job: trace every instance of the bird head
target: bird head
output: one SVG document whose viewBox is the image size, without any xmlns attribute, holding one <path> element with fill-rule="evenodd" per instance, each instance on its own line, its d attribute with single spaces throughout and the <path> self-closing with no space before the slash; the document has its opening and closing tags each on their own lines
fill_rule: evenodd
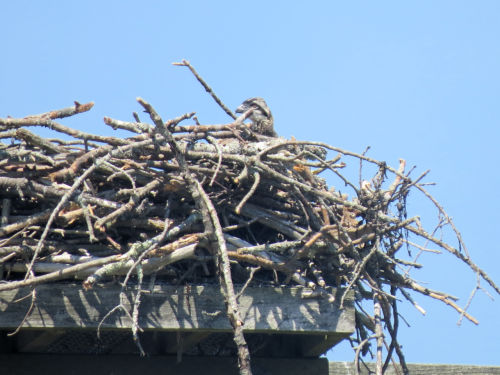
<svg viewBox="0 0 500 375">
<path fill-rule="evenodd" d="M 236 109 L 236 113 L 243 113 L 247 111 L 252 108 L 254 109 L 252 113 L 249 117 L 252 121 L 256 122 L 264 120 L 268 120 L 272 119 L 272 114 L 264 99 L 260 97 L 253 97 L 255 98 L 250 98 L 246 100 Z"/>
</svg>

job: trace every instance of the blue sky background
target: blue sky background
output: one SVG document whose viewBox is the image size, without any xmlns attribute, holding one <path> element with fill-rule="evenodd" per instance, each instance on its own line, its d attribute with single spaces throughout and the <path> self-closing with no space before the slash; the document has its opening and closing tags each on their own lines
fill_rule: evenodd
<svg viewBox="0 0 500 375">
<path fill-rule="evenodd" d="M 371 145 L 368 155 L 396 166 L 400 157 L 417 166 L 415 176 L 430 168 L 428 180 L 438 184 L 428 189 L 442 203 L 461 231 L 473 259 L 499 283 L 499 214 L 500 70 L 500 1 L 356 1 L 344 2 L 254 1 L 89 1 L 79 2 L 47 1 L 13 1 L 1 3 L 0 116 L 20 117 L 70 106 L 74 100 L 96 102 L 93 111 L 62 123 L 92 132 L 109 134 L 113 131 L 102 123 L 104 115 L 131 121 L 131 112 L 141 110 L 135 100 L 138 95 L 151 102 L 165 119 L 196 110 L 201 123 L 221 123 L 229 120 L 185 68 L 173 67 L 171 62 L 188 59 L 231 109 L 250 96 L 264 96 L 273 111 L 278 133 L 285 137 L 321 141 L 359 153 Z M 424 317 L 411 306 L 399 307 L 411 327 L 401 326 L 400 338 L 408 362 L 489 364 L 500 365 L 500 306 L 498 294 L 494 300 L 479 292 L 469 310 L 481 323 L 477 327 L 465 320 L 459 328 L 455 311 L 422 296 L 414 296 L 428 312 Z M 424 270 L 413 275 L 424 284 L 459 296 L 463 305 L 475 283 L 475 276 L 449 256 L 424 255 Z M 437 216 L 417 193 L 410 197 L 410 213 L 421 215 L 424 226 L 431 230 Z M 340 345 L 327 355 L 332 360 L 352 360 L 353 354 L 348 345 Z"/>
</svg>

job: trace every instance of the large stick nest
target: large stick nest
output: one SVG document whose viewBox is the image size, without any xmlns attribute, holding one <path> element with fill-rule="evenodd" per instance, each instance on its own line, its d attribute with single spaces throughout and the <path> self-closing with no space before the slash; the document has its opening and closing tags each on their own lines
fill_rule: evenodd
<svg viewBox="0 0 500 375">
<path fill-rule="evenodd" d="M 245 116 L 224 125 L 179 125 L 194 116 L 193 112 L 163 123 L 148 103 L 138 100 L 153 119 L 153 124 L 142 122 L 136 114 L 133 123 L 107 118 L 103 121 L 114 129 L 120 128 L 136 133 L 128 138 L 95 135 L 64 126 L 55 120 L 91 110 L 91 103 L 18 119 L 0 119 L 0 138 L 12 140 L 0 144 L 0 199 L 2 207 L 0 234 L 0 253 L 3 275 L 0 291 L 65 279 L 81 279 L 86 288 L 111 277 L 129 278 L 150 275 L 166 282 L 218 282 L 216 265 L 225 260 L 219 256 L 223 252 L 231 262 L 232 278 L 237 282 L 286 284 L 293 283 L 308 287 L 312 296 L 332 298 L 327 287 L 344 287 L 346 291 L 355 289 L 358 306 L 356 314 L 358 354 L 367 350 L 367 342 L 375 336 L 377 317 L 366 312 L 361 301 L 369 300 L 381 305 L 391 353 L 395 349 L 403 360 L 397 341 L 397 292 L 420 310 L 409 292 L 417 292 L 444 302 L 475 323 L 474 318 L 456 304 L 456 297 L 422 286 L 410 277 L 408 271 L 422 266 L 409 258 L 407 250 L 415 246 L 418 253 L 428 250 L 417 244 L 421 238 L 429 241 L 463 261 L 498 292 L 499 288 L 471 261 L 451 220 L 420 183 L 422 176 L 412 179 L 405 171 L 404 161 L 395 169 L 379 161 L 318 142 L 303 142 L 254 134 L 243 122 Z M 424 230 L 417 217 L 406 217 L 406 201 L 410 190 L 418 190 L 434 203 L 441 219 L 438 227 L 451 226 L 460 244 L 457 249 Z M 346 163 L 374 164 L 377 171 L 371 180 L 354 183 L 342 174 Z M 350 198 L 328 187 L 322 177 L 329 172 L 342 180 L 354 197 Z M 43 138 L 28 130 L 36 126 L 46 127 L 61 134 L 60 139 Z M 221 236 L 215 236 L 219 226 Z M 210 218 L 210 209 L 216 210 Z"/>
</svg>

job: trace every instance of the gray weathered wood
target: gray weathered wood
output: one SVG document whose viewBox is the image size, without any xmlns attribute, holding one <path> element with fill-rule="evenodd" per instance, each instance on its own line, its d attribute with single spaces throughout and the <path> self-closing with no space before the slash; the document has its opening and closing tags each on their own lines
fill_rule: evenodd
<svg viewBox="0 0 500 375">
<path fill-rule="evenodd" d="M 300 288 L 249 287 L 239 299 L 241 311 L 245 321 L 244 329 L 248 332 L 299 333 L 348 335 L 354 331 L 354 313 L 352 298 L 341 311 L 336 303 L 331 303 L 325 298 L 300 298 L 304 290 Z M 144 292 L 140 309 L 139 325 L 144 329 L 231 331 L 225 312 L 224 302 L 217 285 L 180 286 L 161 285 L 154 288 L 153 292 Z M 23 327 L 39 328 L 96 328 L 108 311 L 118 304 L 120 286 L 97 287 L 86 292 L 79 284 L 54 284 L 37 286 L 37 300 L 35 308 L 27 319 Z M 29 294 L 29 289 L 0 292 L 0 329 L 14 329 L 19 325 L 30 304 L 30 297 L 19 302 L 14 301 Z M 131 320 L 120 312 L 116 312 L 104 321 L 103 328 L 127 329 L 131 327 Z M 133 291 L 128 291 L 124 305 L 129 309 L 133 298 Z"/>
<path fill-rule="evenodd" d="M 500 366 L 480 366 L 466 365 L 444 364 L 408 364 L 408 368 L 411 375 L 500 375 Z M 329 375 L 354 375 L 356 372 L 352 362 L 329 362 Z M 397 375 L 402 373 L 400 369 L 398 373 L 391 365 L 385 374 L 388 375 Z M 370 374 L 362 365 L 360 374 Z M 373 372 L 375 369 L 375 365 L 370 362 L 369 367 Z"/>
</svg>

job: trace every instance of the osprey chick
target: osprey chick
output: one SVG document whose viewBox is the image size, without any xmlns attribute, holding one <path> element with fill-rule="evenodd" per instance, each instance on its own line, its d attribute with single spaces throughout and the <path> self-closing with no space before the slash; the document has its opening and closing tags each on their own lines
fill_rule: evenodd
<svg viewBox="0 0 500 375">
<path fill-rule="evenodd" d="M 277 137 L 277 134 L 274 130 L 274 122 L 272 114 L 264 99 L 259 97 L 251 98 L 246 100 L 236 109 L 236 113 L 244 113 L 253 107 L 253 112 L 249 117 L 252 122 L 251 129 L 255 133 L 267 136 Z"/>
</svg>

